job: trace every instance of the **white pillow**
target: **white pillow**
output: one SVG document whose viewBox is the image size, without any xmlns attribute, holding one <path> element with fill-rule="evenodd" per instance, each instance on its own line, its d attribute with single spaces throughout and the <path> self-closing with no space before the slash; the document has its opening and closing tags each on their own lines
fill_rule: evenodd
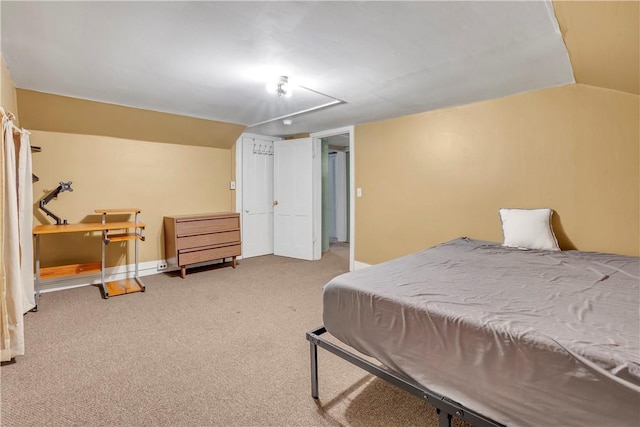
<svg viewBox="0 0 640 427">
<path fill-rule="evenodd" d="M 551 209 L 500 209 L 499 211 L 502 224 L 502 228 L 504 240 L 503 246 L 532 249 L 559 251 L 560 249 L 552 228 L 551 220 L 553 212 Z"/>
</svg>

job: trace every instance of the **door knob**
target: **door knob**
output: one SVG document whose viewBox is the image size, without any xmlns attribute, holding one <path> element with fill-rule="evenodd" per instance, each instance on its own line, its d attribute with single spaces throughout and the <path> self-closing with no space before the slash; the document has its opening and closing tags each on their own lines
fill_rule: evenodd
<svg viewBox="0 0 640 427">
<path fill-rule="evenodd" d="M 278 205 L 278 201 L 276 199 L 273 203 L 273 207 L 274 206 Z"/>
</svg>

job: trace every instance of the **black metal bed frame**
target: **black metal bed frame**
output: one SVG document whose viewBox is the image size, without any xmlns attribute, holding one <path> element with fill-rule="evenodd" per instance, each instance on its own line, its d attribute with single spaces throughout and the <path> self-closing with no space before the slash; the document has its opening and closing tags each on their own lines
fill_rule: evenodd
<svg viewBox="0 0 640 427">
<path fill-rule="evenodd" d="M 418 384 L 400 376 L 392 371 L 376 365 L 321 337 L 326 331 L 326 327 L 322 326 L 306 333 L 306 338 L 310 343 L 311 385 L 311 394 L 314 399 L 318 399 L 319 395 L 318 388 L 317 346 L 321 347 L 330 352 L 380 378 L 420 398 L 435 407 L 438 415 L 439 427 L 450 427 L 453 415 L 477 427 L 504 427 L 504 425 L 490 419 L 448 398 L 423 387 Z"/>
</svg>

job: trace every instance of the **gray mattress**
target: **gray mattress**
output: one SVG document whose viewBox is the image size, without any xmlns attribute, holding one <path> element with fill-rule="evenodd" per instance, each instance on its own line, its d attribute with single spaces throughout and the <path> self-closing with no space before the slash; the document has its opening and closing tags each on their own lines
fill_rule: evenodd
<svg viewBox="0 0 640 427">
<path fill-rule="evenodd" d="M 460 238 L 417 253 L 336 277 L 325 286 L 323 294 L 323 315 L 325 328 L 335 337 L 364 354 L 374 357 L 391 369 L 482 414 L 508 425 L 639 426 L 640 420 L 640 258 L 600 253 L 573 251 L 553 252 L 507 248 L 495 243 Z"/>
</svg>

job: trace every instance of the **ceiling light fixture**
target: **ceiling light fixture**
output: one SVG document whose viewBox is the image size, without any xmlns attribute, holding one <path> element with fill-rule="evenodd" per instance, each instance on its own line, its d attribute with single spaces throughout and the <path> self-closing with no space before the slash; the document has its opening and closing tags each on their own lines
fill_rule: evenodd
<svg viewBox="0 0 640 427">
<path fill-rule="evenodd" d="M 292 93 L 292 87 L 287 76 L 280 76 L 277 81 L 269 82 L 266 87 L 268 92 L 277 94 L 280 97 L 291 97 Z"/>
<path fill-rule="evenodd" d="M 309 92 L 330 99 L 330 101 L 322 104 L 313 106 L 309 108 L 291 112 L 256 123 L 248 125 L 247 128 L 251 128 L 277 121 L 281 123 L 285 126 L 289 126 L 293 124 L 292 118 L 326 109 L 335 106 L 348 103 L 347 102 L 329 95 L 323 93 L 302 85 L 296 77 L 295 82 L 296 91 L 300 90 L 304 96 Z M 276 94 L 281 97 L 283 96 L 287 97 L 291 96 L 292 88 L 292 84 L 287 76 L 281 76 L 266 85 L 267 92 L 271 94 Z"/>
</svg>

